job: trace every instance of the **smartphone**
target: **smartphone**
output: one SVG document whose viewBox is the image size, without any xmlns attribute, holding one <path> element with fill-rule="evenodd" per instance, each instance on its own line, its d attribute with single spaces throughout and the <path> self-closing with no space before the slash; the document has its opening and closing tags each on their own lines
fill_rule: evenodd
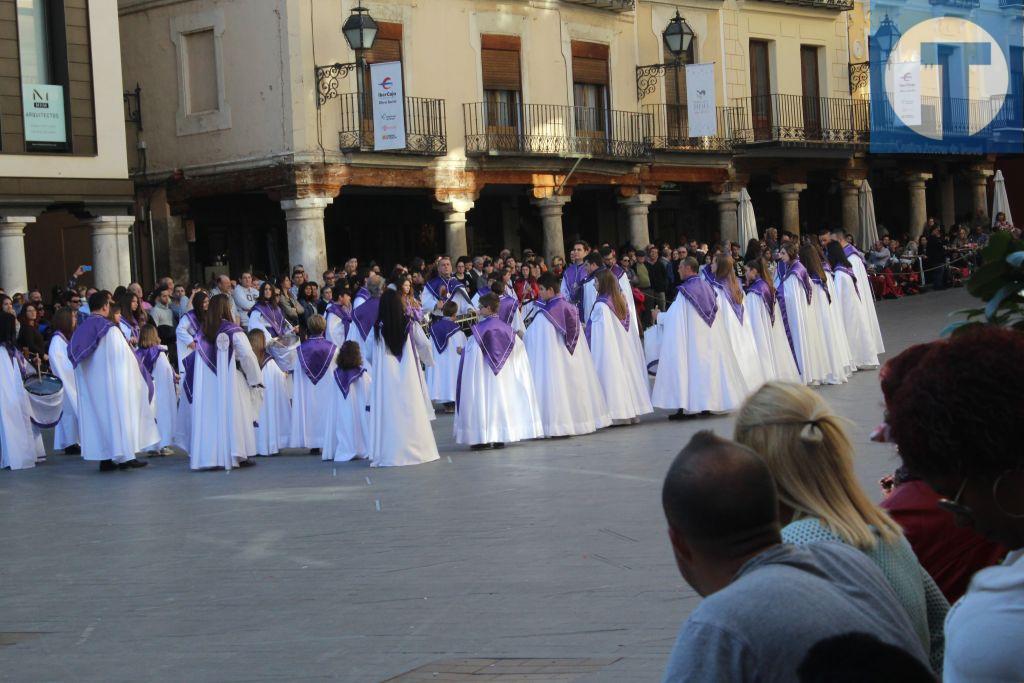
<svg viewBox="0 0 1024 683">
<path fill-rule="evenodd" d="M 81 270 L 85 273 L 86 272 L 91 272 L 92 270 L 92 266 L 88 265 L 83 265 Z"/>
</svg>

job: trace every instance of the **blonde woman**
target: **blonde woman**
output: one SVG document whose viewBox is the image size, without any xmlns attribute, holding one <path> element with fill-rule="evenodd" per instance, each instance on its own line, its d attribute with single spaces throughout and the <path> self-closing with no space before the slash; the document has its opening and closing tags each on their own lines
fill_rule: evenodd
<svg viewBox="0 0 1024 683">
<path fill-rule="evenodd" d="M 817 542 L 840 542 L 858 548 L 877 563 L 907 612 L 936 672 L 941 671 L 944 647 L 943 623 L 950 606 L 932 579 L 921 566 L 897 523 L 871 502 L 859 484 L 853 468 L 853 447 L 843 423 L 820 396 L 803 385 L 771 381 L 748 398 L 736 417 L 735 440 L 751 448 L 766 461 L 778 488 L 782 537 L 785 542 L 801 545 Z"/>
</svg>

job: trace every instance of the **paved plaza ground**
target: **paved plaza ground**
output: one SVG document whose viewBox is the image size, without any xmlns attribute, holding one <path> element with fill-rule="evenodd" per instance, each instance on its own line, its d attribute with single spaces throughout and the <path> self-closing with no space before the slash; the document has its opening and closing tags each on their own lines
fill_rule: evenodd
<svg viewBox="0 0 1024 683">
<path fill-rule="evenodd" d="M 660 505 L 660 484 L 669 463 L 691 434 L 703 428 L 731 436 L 732 418 L 719 416 L 678 425 L 659 412 L 639 425 L 572 439 L 524 443 L 498 452 L 472 453 L 453 444 L 450 415 L 434 423 L 442 460 L 415 467 L 378 470 L 357 462 L 337 466 L 303 454 L 261 460 L 258 467 L 226 473 L 191 473 L 183 456 L 154 459 L 145 470 L 100 474 L 93 464 L 56 454 L 35 470 L 0 474 L 0 681 L 297 681 L 314 680 L 381 681 L 418 669 L 400 680 L 473 681 L 657 681 L 681 621 L 699 601 L 678 575 L 667 540 Z M 877 480 L 895 466 L 894 451 L 866 439 L 881 415 L 877 372 L 858 372 L 848 385 L 820 390 L 853 424 L 861 482 L 877 496 Z M 958 290 L 884 302 L 877 305 L 889 353 L 937 336 L 951 311 L 969 305 L 969 296 Z"/>
</svg>

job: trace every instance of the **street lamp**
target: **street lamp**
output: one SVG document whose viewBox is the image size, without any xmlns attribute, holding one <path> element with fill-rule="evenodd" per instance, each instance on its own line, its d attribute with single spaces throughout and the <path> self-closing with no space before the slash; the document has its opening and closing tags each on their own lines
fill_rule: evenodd
<svg viewBox="0 0 1024 683">
<path fill-rule="evenodd" d="M 372 49 L 378 30 L 378 26 L 376 22 L 369 14 L 367 9 L 361 6 L 356 6 L 342 27 L 342 31 L 348 44 L 356 53 L 358 59 L 362 50 Z"/>
<path fill-rule="evenodd" d="M 365 65 L 364 52 L 372 48 L 378 32 L 378 25 L 365 7 L 357 6 L 343 24 L 342 31 L 346 41 L 356 56 L 356 61 L 351 63 L 337 63 L 314 67 L 318 94 L 317 104 L 318 108 L 329 100 L 339 96 L 340 80 L 346 78 L 351 71 L 358 71 L 359 81 L 357 85 L 360 121 L 362 120 L 363 96 L 363 74 Z"/>
<path fill-rule="evenodd" d="M 672 55 L 672 59 L 660 64 L 643 65 L 636 68 L 637 86 L 637 97 L 639 102 L 646 95 L 652 94 L 656 90 L 658 77 L 666 73 L 667 68 L 677 69 L 683 56 L 690 50 L 695 33 L 693 29 L 680 14 L 677 8 L 675 15 L 669 22 L 662 34 L 666 50 Z"/>
<path fill-rule="evenodd" d="M 882 62 L 887 61 L 891 52 L 898 43 L 902 36 L 896 25 L 886 13 L 874 35 L 874 40 L 881 54 Z"/>
<path fill-rule="evenodd" d="M 680 58 L 682 54 L 689 50 L 694 34 L 692 27 L 683 19 L 677 8 L 675 16 L 670 21 L 663 34 L 663 39 L 667 48 L 676 60 Z"/>
</svg>

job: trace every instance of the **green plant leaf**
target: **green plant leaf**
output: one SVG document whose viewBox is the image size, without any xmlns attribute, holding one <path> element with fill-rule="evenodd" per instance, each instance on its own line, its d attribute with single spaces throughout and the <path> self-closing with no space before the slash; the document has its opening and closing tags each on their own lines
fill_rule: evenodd
<svg viewBox="0 0 1024 683">
<path fill-rule="evenodd" d="M 1008 255 L 1004 261 L 1012 267 L 1017 268 L 1021 268 L 1024 264 L 1024 251 L 1017 251 Z"/>
<path fill-rule="evenodd" d="M 1010 297 L 1014 296 L 1020 293 L 1022 286 L 1018 283 L 1010 283 L 1001 287 L 996 293 L 988 302 L 985 311 L 986 317 L 992 320 L 1003 301 Z"/>
</svg>

